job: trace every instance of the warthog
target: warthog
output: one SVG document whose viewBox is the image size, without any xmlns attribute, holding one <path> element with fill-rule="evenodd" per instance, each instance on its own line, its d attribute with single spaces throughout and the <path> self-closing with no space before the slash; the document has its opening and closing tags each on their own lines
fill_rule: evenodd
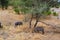
<svg viewBox="0 0 60 40">
<path fill-rule="evenodd" d="M 0 28 L 3 28 L 2 24 L 1 26 L 1 21 L 0 23 Z"/>
<path fill-rule="evenodd" d="M 37 32 L 42 32 L 40 33 L 44 34 L 44 28 L 42 27 L 35 27 L 33 31 L 39 33 Z"/>
<path fill-rule="evenodd" d="M 21 22 L 15 22 L 15 26 L 22 25 L 24 24 Z"/>
</svg>

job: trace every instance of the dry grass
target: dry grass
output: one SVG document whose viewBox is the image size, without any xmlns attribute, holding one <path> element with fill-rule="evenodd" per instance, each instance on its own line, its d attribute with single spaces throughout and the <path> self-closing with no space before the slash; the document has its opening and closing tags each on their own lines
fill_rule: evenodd
<svg viewBox="0 0 60 40">
<path fill-rule="evenodd" d="M 12 22 L 12 24 L 14 24 L 15 21 L 22 21 L 24 19 L 24 15 L 16 15 L 14 11 L 12 11 L 14 10 L 10 8 L 10 9 L 2 11 L 1 9 L 0 11 L 0 15 L 1 15 L 0 18 L 1 22 L 3 22 L 3 29 L 0 29 L 0 40 L 60 40 L 60 34 L 56 34 L 58 33 L 54 34 L 54 33 L 50 31 L 52 30 L 51 27 L 39 22 L 37 25 L 38 26 L 43 26 L 45 30 L 45 34 L 43 35 L 40 33 L 31 33 L 33 29 L 33 24 L 34 26 L 35 21 L 33 19 L 32 25 L 33 23 L 32 28 L 32 29 L 29 29 L 29 24 L 27 23 L 23 23 L 23 25 L 19 26 L 18 25 L 15 29 L 14 25 L 9 25 L 8 24 L 8 22 Z M 50 21 L 55 23 L 58 24 L 58 22 L 53 20 L 43 20 L 47 22 Z M 5 16 L 1 16 L 4 15 L 5 12 Z M 7 24 L 8 26 L 5 25 Z M 1 14 L 1 13 L 2 13 L 3 14 Z M 60 21 L 59 20 L 59 22 L 60 22 Z M 48 31 L 50 32 L 47 32 Z M 8 35 L 8 36 L 7 37 L 7 35 Z"/>
</svg>

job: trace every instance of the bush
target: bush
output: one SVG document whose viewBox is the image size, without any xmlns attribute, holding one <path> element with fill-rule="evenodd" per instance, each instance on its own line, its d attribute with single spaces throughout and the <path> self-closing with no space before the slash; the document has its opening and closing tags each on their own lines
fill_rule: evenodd
<svg viewBox="0 0 60 40">
<path fill-rule="evenodd" d="M 53 12 L 54 17 L 55 16 L 57 16 L 59 15 L 55 12 Z"/>
<path fill-rule="evenodd" d="M 48 10 L 47 15 L 50 15 L 51 13 L 51 11 L 49 11 Z"/>
<path fill-rule="evenodd" d="M 51 11 L 44 11 L 43 14 L 46 15 L 50 15 L 51 13 Z"/>
<path fill-rule="evenodd" d="M 15 7 L 14 10 L 16 13 L 16 14 L 20 14 L 19 11 L 20 11 L 19 8 Z"/>
</svg>

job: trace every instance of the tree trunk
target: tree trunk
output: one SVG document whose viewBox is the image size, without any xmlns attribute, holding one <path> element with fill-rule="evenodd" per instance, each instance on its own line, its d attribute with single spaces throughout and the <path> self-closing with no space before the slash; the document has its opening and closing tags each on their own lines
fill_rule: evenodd
<svg viewBox="0 0 60 40">
<path fill-rule="evenodd" d="M 36 24 L 35 22 L 34 28 L 37 26 L 39 18 L 39 14 L 36 14 Z"/>
<path fill-rule="evenodd" d="M 34 27 L 35 28 L 38 23 L 38 19 L 37 19 L 35 24 Z"/>
<path fill-rule="evenodd" d="M 33 20 L 33 13 L 30 21 L 29 24 L 30 25 L 29 28 L 31 28 L 32 18 Z"/>
</svg>

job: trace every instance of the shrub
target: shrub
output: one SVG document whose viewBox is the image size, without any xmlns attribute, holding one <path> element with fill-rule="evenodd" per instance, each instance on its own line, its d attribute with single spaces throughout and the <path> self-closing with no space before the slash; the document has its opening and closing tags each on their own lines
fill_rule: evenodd
<svg viewBox="0 0 60 40">
<path fill-rule="evenodd" d="M 53 12 L 54 17 L 55 16 L 57 16 L 59 15 L 55 12 Z"/>
<path fill-rule="evenodd" d="M 43 14 L 46 15 L 50 15 L 51 13 L 51 11 L 44 11 Z"/>
<path fill-rule="evenodd" d="M 19 12 L 19 8 L 15 7 L 14 10 L 16 13 L 17 14 L 21 14 Z"/>
</svg>

